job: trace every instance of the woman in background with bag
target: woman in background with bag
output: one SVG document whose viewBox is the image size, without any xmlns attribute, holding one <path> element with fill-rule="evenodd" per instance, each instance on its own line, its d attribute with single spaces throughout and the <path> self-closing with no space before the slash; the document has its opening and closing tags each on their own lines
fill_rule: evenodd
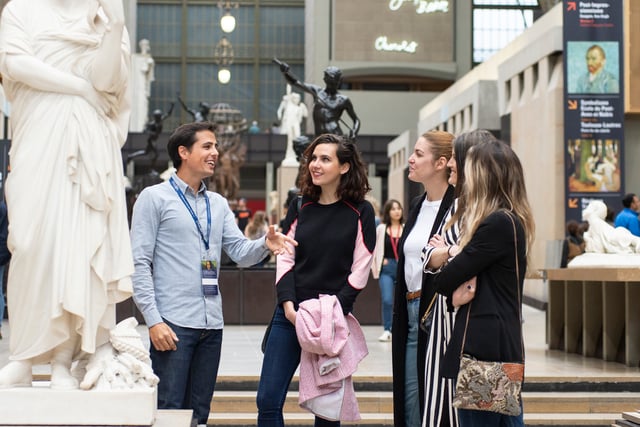
<svg viewBox="0 0 640 427">
<path fill-rule="evenodd" d="M 424 394 L 425 398 L 422 427 L 440 427 L 449 426 L 454 427 L 458 426 L 456 410 L 451 405 L 453 398 L 454 384 L 452 379 L 443 378 L 440 374 L 440 365 L 451 336 L 454 320 L 454 313 L 448 310 L 446 297 L 436 293 L 426 312 L 421 314 L 421 327 L 427 335 L 425 357 L 420 363 L 424 364 L 425 369 Z M 467 152 L 473 146 L 496 138 L 487 130 L 476 130 L 458 135 L 453 141 L 453 152 L 447 164 L 450 170 L 448 183 L 455 186 L 455 200 L 447 214 L 441 222 L 439 230 L 430 240 L 428 245 L 424 248 L 422 259 L 425 273 L 437 273 L 459 250 L 457 245 L 460 233 L 460 219 L 465 209 L 465 203 L 461 193 L 464 186 L 464 166 Z M 463 291 L 473 293 L 475 286 L 468 290 L 464 284 Z"/>
<path fill-rule="evenodd" d="M 526 192 L 522 167 L 518 157 L 508 145 L 496 140 L 484 142 L 473 147 L 468 151 L 464 172 L 466 181 L 462 192 L 466 205 L 461 224 L 460 252 L 433 279 L 439 293 L 447 297 L 453 306 L 463 305 L 457 311 L 453 334 L 443 361 L 442 375 L 447 378 L 456 378 L 456 393 L 454 404 L 458 409 L 459 426 L 524 426 L 519 386 L 523 378 L 524 350 L 521 318 L 522 292 L 527 256 L 534 234 L 534 223 Z M 498 370 L 511 363 L 521 371 L 501 386 L 514 392 L 500 401 L 494 395 L 484 402 L 480 396 L 468 397 L 466 370 L 460 370 L 464 354 L 464 361 L 503 362 L 496 365 Z M 461 299 L 456 288 L 474 277 L 477 278 L 474 298 L 469 302 Z M 487 378 L 480 369 L 476 379 Z"/>
<path fill-rule="evenodd" d="M 301 350 L 295 326 L 300 303 L 317 298 L 322 294 L 336 296 L 345 315 L 351 312 L 356 298 L 367 283 L 375 244 L 375 223 L 373 206 L 364 198 L 370 188 L 366 169 L 356 145 L 342 136 L 324 134 L 317 137 L 305 151 L 306 164 L 302 166 L 299 185 L 302 196 L 300 201 L 294 199 L 288 209 L 282 232 L 297 239 L 298 244 L 293 255 L 285 254 L 277 256 L 276 287 L 278 302 L 265 343 L 263 364 L 257 393 L 258 427 L 280 427 L 284 425 L 283 407 L 291 380 L 300 362 Z M 316 416 L 315 427 L 340 426 L 340 421 L 332 421 Z"/>
<path fill-rule="evenodd" d="M 383 326 L 384 330 L 378 340 L 382 342 L 387 342 L 391 341 L 392 314 L 393 310 L 393 292 L 396 279 L 397 269 L 397 264 L 399 253 L 399 243 L 403 228 L 403 208 L 399 201 L 390 198 L 384 205 L 383 210 L 382 223 L 376 227 L 376 245 L 372 267 L 372 277 L 379 280 L 379 284 L 381 296 Z"/>
</svg>

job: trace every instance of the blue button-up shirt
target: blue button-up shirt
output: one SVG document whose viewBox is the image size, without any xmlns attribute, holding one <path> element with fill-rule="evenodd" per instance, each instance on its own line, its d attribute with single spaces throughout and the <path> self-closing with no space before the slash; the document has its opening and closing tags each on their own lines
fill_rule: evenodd
<svg viewBox="0 0 640 427">
<path fill-rule="evenodd" d="M 166 320 L 179 326 L 202 329 L 222 329 L 223 323 L 221 293 L 213 296 L 205 296 L 202 289 L 201 270 L 201 260 L 214 260 L 219 273 L 222 247 L 232 260 L 241 266 L 251 266 L 265 258 L 269 251 L 266 247 L 264 237 L 256 240 L 248 240 L 239 229 L 226 199 L 217 193 L 207 191 L 203 183 L 196 194 L 174 173 L 173 179 L 198 218 L 202 232 L 207 233 L 206 197 L 210 199 L 211 219 L 211 230 L 209 236 L 209 250 L 207 250 L 192 216 L 171 184 L 167 182 L 145 188 L 140 194 L 134 206 L 131 230 L 132 247 L 135 269 L 133 277 L 134 300 L 149 327 Z"/>
</svg>

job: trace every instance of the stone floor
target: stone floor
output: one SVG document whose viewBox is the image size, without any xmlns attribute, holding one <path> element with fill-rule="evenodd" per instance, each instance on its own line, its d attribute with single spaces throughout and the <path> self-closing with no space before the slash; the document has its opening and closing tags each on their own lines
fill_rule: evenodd
<svg viewBox="0 0 640 427">
<path fill-rule="evenodd" d="M 537 377 L 571 381 L 581 380 L 616 379 L 622 381 L 640 381 L 640 368 L 627 367 L 623 364 L 609 362 L 554 350 L 548 350 L 545 341 L 545 312 L 525 306 L 524 313 L 524 322 L 526 357 L 526 374 L 528 378 Z M 265 327 L 261 325 L 240 326 L 236 325 L 225 326 L 221 363 L 219 377 L 242 376 L 257 377 L 260 373 L 262 357 L 260 346 Z M 386 377 L 391 375 L 391 342 L 378 342 L 377 338 L 381 333 L 383 328 L 376 326 L 363 326 L 369 349 L 369 355 L 359 366 L 357 376 Z M 3 338 L 0 342 L 0 367 L 8 361 L 10 327 L 9 322 L 5 320 L 2 329 Z M 44 374 L 48 373 L 48 366 L 37 366 L 33 371 Z M 146 342 L 146 328 L 140 326 L 139 329 Z"/>
</svg>

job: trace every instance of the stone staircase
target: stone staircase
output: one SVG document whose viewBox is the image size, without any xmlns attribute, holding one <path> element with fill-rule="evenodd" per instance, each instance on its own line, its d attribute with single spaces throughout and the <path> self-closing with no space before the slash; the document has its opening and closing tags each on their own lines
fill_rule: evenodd
<svg viewBox="0 0 640 427">
<path fill-rule="evenodd" d="M 529 426 L 610 426 L 623 412 L 636 410 L 640 405 L 640 378 L 636 381 L 618 381 L 614 378 L 582 378 L 569 382 L 555 378 L 530 378 L 525 384 L 523 394 L 525 412 L 524 416 L 525 424 Z M 252 377 L 220 377 L 211 407 L 212 411 L 209 420 L 209 425 L 220 426 L 255 426 L 257 414 L 255 401 L 258 378 Z M 392 386 L 390 377 L 356 377 L 354 381 L 359 402 L 362 420 L 356 423 L 343 423 L 343 425 L 356 425 L 364 427 L 393 426 Z M 285 423 L 289 427 L 313 426 L 313 416 L 298 406 L 297 379 L 294 379 L 285 404 Z"/>
</svg>

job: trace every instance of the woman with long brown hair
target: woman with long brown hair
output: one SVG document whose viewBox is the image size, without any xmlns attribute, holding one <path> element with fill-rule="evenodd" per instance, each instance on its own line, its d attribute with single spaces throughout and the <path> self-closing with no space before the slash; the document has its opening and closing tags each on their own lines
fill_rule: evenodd
<svg viewBox="0 0 640 427">
<path fill-rule="evenodd" d="M 460 306 L 457 313 L 452 337 L 443 360 L 442 375 L 447 378 L 456 378 L 460 364 L 460 355 L 464 353 L 480 360 L 502 362 L 522 362 L 524 358 L 524 348 L 521 323 L 522 293 L 528 253 L 534 237 L 534 222 L 526 191 L 521 163 L 511 148 L 503 142 L 492 140 L 476 145 L 469 150 L 465 166 L 465 185 L 463 190 L 466 206 L 461 223 L 460 252 L 435 275 L 434 282 L 438 292 L 447 297 L 453 306 Z M 461 427 L 482 425 L 501 426 L 524 426 L 522 415 L 513 416 L 492 412 L 464 409 L 458 409 L 458 420 Z M 476 277 L 475 292 L 471 301 L 457 300 L 454 294 L 456 287 Z"/>
<path fill-rule="evenodd" d="M 426 327 L 426 345 L 425 358 L 418 361 L 424 365 L 424 408 L 422 420 L 423 427 L 458 426 L 456 410 L 451 405 L 453 397 L 453 380 L 441 377 L 440 366 L 448 343 L 450 339 L 454 322 L 454 313 L 448 310 L 446 297 L 436 294 L 430 304 L 428 313 L 420 312 L 422 320 L 426 315 L 428 320 L 420 327 Z M 495 139 L 491 133 L 485 130 L 476 130 L 458 135 L 453 141 L 453 153 L 447 164 L 450 170 L 449 184 L 454 185 L 456 198 L 442 222 L 438 231 L 431 239 L 423 251 L 424 273 L 434 273 L 444 266 L 457 252 L 460 232 L 460 218 L 465 209 L 465 200 L 463 193 L 465 179 L 464 170 L 466 156 L 469 149 L 482 142 Z"/>
<path fill-rule="evenodd" d="M 296 331 L 296 321 L 301 305 L 322 295 L 336 296 L 345 316 L 351 312 L 356 298 L 368 281 L 375 243 L 375 223 L 373 207 L 364 199 L 369 187 L 366 169 L 356 145 L 342 136 L 325 134 L 317 137 L 304 152 L 306 162 L 302 168 L 300 177 L 301 199 L 291 201 L 283 226 L 283 234 L 295 237 L 299 245 L 293 254 L 283 254 L 277 257 L 276 277 L 277 305 L 266 344 L 257 397 L 259 427 L 280 427 L 284 425 L 283 407 L 291 380 L 301 360 L 301 348 Z M 316 415 L 315 426 L 339 426 L 341 421 L 329 420 Z M 302 389 L 304 379 L 301 374 L 300 385 Z"/>
</svg>

